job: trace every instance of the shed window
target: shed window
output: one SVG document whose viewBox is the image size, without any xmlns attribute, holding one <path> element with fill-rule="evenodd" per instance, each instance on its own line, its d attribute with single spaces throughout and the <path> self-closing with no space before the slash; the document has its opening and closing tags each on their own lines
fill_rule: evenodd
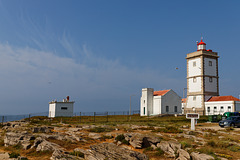
<svg viewBox="0 0 240 160">
<path fill-rule="evenodd" d="M 61 110 L 67 110 L 69 108 L 65 107 L 61 107 Z"/>
<path fill-rule="evenodd" d="M 212 66 L 212 61 L 209 61 L 209 66 Z"/>
<path fill-rule="evenodd" d="M 177 112 L 177 106 L 175 106 L 174 111 Z"/>
<path fill-rule="evenodd" d="M 169 106 L 166 106 L 166 112 L 169 112 Z"/>
</svg>

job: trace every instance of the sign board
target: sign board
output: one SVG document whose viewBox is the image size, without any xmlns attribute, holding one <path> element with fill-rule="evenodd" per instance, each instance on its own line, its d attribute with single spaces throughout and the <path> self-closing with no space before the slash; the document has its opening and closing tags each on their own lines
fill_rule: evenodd
<svg viewBox="0 0 240 160">
<path fill-rule="evenodd" d="M 187 119 L 199 119 L 199 114 L 197 113 L 187 113 L 186 116 Z"/>
</svg>

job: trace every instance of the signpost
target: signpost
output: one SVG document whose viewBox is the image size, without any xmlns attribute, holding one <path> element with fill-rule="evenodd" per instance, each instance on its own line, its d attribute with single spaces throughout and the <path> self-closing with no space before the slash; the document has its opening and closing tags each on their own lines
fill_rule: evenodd
<svg viewBox="0 0 240 160">
<path fill-rule="evenodd" d="M 191 130 L 195 130 L 195 119 L 199 119 L 199 114 L 197 113 L 187 113 L 186 116 L 187 119 L 191 119 Z"/>
</svg>

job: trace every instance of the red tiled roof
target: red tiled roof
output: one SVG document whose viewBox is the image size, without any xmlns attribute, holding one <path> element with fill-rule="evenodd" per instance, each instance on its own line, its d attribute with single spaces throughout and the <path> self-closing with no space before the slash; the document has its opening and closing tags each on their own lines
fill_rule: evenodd
<svg viewBox="0 0 240 160">
<path fill-rule="evenodd" d="M 186 103 L 186 98 L 183 98 L 182 101 L 182 103 Z"/>
<path fill-rule="evenodd" d="M 215 97 L 211 97 L 207 102 L 218 101 L 240 101 L 240 99 L 236 98 L 232 96 L 213 96 Z"/>
<path fill-rule="evenodd" d="M 170 91 L 170 89 L 168 90 L 166 90 L 154 91 L 153 96 L 162 96 L 166 94 L 166 93 Z"/>
</svg>

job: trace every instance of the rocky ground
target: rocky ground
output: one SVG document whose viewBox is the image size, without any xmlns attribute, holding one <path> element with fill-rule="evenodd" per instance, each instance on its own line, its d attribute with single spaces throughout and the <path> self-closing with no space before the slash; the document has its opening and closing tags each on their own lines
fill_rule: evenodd
<svg viewBox="0 0 240 160">
<path fill-rule="evenodd" d="M 196 131 L 190 131 L 189 126 L 185 125 L 178 128 L 169 126 L 164 127 L 144 125 L 125 124 L 113 125 L 90 125 L 84 124 L 80 125 L 58 124 L 51 124 L 51 126 L 47 126 L 36 124 L 32 124 L 27 121 L 19 121 L 6 123 L 2 126 L 0 140 L 0 159 L 4 159 L 41 160 L 45 159 L 58 160 L 75 160 L 79 159 L 96 160 L 116 159 L 129 160 L 166 159 L 189 160 L 227 159 L 240 159 L 240 134 L 239 129 L 221 129 L 215 124 L 198 124 Z"/>
</svg>

